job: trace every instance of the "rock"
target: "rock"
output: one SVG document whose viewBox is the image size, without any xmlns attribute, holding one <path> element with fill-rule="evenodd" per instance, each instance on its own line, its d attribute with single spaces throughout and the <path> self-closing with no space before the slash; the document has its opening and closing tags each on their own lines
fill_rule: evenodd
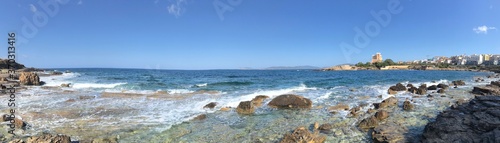
<svg viewBox="0 0 500 143">
<path fill-rule="evenodd" d="M 207 108 L 212 109 L 216 107 L 217 103 L 215 102 L 211 102 L 207 104 L 202 108 Z"/>
<path fill-rule="evenodd" d="M 268 103 L 268 107 L 269 106 L 273 108 L 286 108 L 284 109 L 291 108 L 306 108 L 308 109 L 312 107 L 312 102 L 311 100 L 298 95 L 288 94 L 284 94 L 286 95 L 281 95 L 275 98 Z"/>
<path fill-rule="evenodd" d="M 0 81 L 8 81 L 8 79 L 4 77 L 2 77 L 1 76 Z"/>
<path fill-rule="evenodd" d="M 441 94 L 444 94 L 445 92 L 445 90 L 443 89 L 439 89 L 437 92 Z"/>
<path fill-rule="evenodd" d="M 371 108 L 367 110 L 368 115 L 369 114 L 374 113 L 377 111 Z"/>
<path fill-rule="evenodd" d="M 494 86 L 500 87 L 500 81 L 491 81 L 490 85 L 491 84 L 492 85 L 496 85 Z"/>
<path fill-rule="evenodd" d="M 200 121 L 198 120 L 203 120 L 207 118 L 206 114 L 202 114 L 200 115 L 199 115 L 192 119 L 192 120 L 197 121 L 197 120 Z"/>
<path fill-rule="evenodd" d="M 25 129 L 27 125 L 27 123 L 20 119 L 16 117 L 15 119 L 14 117 L 14 124 L 16 128 L 21 129 Z M 2 122 L 10 122 L 11 118 L 10 119 L 8 114 L 4 114 L 2 117 Z"/>
<path fill-rule="evenodd" d="M 456 86 L 460 86 L 465 85 L 465 82 L 462 80 L 456 80 L 458 81 L 453 81 L 452 84 Z"/>
<path fill-rule="evenodd" d="M 397 94 L 397 91 L 391 90 L 393 89 L 388 89 L 388 94 L 393 95 Z"/>
<path fill-rule="evenodd" d="M 420 88 L 427 89 L 427 85 L 426 84 L 422 84 L 418 87 Z"/>
<path fill-rule="evenodd" d="M 332 111 L 347 110 L 345 111 L 349 110 L 350 107 L 348 105 L 341 103 L 337 104 L 339 105 L 332 106 L 328 108 L 328 111 Z"/>
<path fill-rule="evenodd" d="M 437 86 L 435 85 L 431 85 L 433 86 L 430 86 L 426 89 L 429 90 L 437 90 Z"/>
<path fill-rule="evenodd" d="M 74 99 L 69 99 L 64 102 L 76 102 L 76 100 Z"/>
<path fill-rule="evenodd" d="M 404 101 L 403 105 L 403 109 L 406 111 L 413 110 L 414 106 L 415 105 L 411 104 L 410 100 L 409 102 L 408 99 L 405 101 Z"/>
<path fill-rule="evenodd" d="M 388 98 L 382 101 L 381 103 L 377 104 L 374 103 L 373 105 L 375 106 L 375 109 L 385 108 L 388 107 L 397 106 L 397 102 L 398 102 L 397 98 L 393 97 L 389 97 L 391 98 Z"/>
<path fill-rule="evenodd" d="M 29 72 L 22 72 L 20 75 L 19 79 L 21 84 L 24 85 L 40 85 L 40 80 L 39 76 L 35 73 Z"/>
<path fill-rule="evenodd" d="M 371 117 L 366 118 L 361 121 L 358 126 L 360 127 L 358 128 L 360 128 L 366 131 L 366 130 L 374 128 L 377 126 L 378 126 L 378 121 L 376 117 L 375 116 L 371 116 Z"/>
<path fill-rule="evenodd" d="M 93 139 L 91 143 L 118 143 L 118 139 L 115 137 L 111 138 L 105 138 Z"/>
<path fill-rule="evenodd" d="M 58 71 L 54 71 L 50 74 L 53 75 L 62 75 L 63 73 Z"/>
<path fill-rule="evenodd" d="M 279 142 L 282 143 L 321 143 L 325 142 L 326 138 L 327 137 L 322 135 L 310 133 L 311 132 L 304 127 L 299 127 L 296 129 L 291 133 L 289 135 L 288 133 L 284 135 L 283 139 Z"/>
<path fill-rule="evenodd" d="M 265 99 L 269 98 L 269 96 L 263 95 L 259 95 L 257 96 L 251 100 L 254 105 L 258 107 L 262 105 L 262 103 Z"/>
<path fill-rule="evenodd" d="M 428 89 L 424 88 L 421 87 L 417 89 L 416 94 L 423 95 L 427 94 L 426 90 L 427 92 L 427 90 Z"/>
<path fill-rule="evenodd" d="M 388 88 L 394 91 L 406 91 L 407 89 L 405 86 L 400 83 L 399 83 L 394 86 L 390 86 L 392 87 Z"/>
<path fill-rule="evenodd" d="M 487 96 L 477 96 L 468 103 L 459 105 L 455 108 L 451 108 L 439 114 L 434 122 L 427 124 L 422 135 L 422 142 L 426 143 L 431 142 L 487 142 L 496 143 L 500 142 L 500 96 L 485 95 Z"/>
<path fill-rule="evenodd" d="M 70 84 L 72 83 L 68 83 L 66 84 L 64 83 L 59 86 L 64 87 L 70 87 Z"/>
<path fill-rule="evenodd" d="M 222 111 L 230 111 L 232 109 L 229 107 L 223 107 L 219 110 Z"/>
<path fill-rule="evenodd" d="M 384 119 L 388 118 L 389 115 L 387 111 L 383 110 L 379 111 L 375 114 L 375 116 L 379 121 L 385 120 Z"/>
<path fill-rule="evenodd" d="M 405 87 L 411 88 L 409 87 L 414 87 L 413 84 L 406 84 L 408 85 Z"/>
<path fill-rule="evenodd" d="M 79 96 L 79 99 L 82 100 L 95 99 L 95 96 Z"/>
<path fill-rule="evenodd" d="M 27 143 L 71 143 L 71 140 L 69 136 L 63 135 L 58 135 L 44 134 L 44 135 L 32 137 L 30 137 L 27 139 Z"/>
<path fill-rule="evenodd" d="M 407 129 L 398 125 L 397 125 L 394 123 L 386 123 L 388 124 L 383 124 L 378 126 L 373 130 L 372 135 L 373 141 L 377 143 L 377 142 L 384 143 L 403 143 L 407 142 L 405 139 L 404 133 L 407 132 Z"/>
<path fill-rule="evenodd" d="M 356 115 L 357 117 L 357 112 L 361 110 L 361 107 L 359 106 L 355 107 L 353 107 L 353 108 L 348 111 L 350 111 L 350 115 L 355 117 Z"/>
<path fill-rule="evenodd" d="M 418 88 L 414 87 L 412 87 L 408 89 L 409 92 L 415 94 L 417 93 Z"/>
<path fill-rule="evenodd" d="M 238 113 L 243 114 L 253 114 L 255 111 L 255 109 L 251 101 L 242 101 L 244 102 L 240 102 L 236 110 L 237 110 Z"/>
<path fill-rule="evenodd" d="M 9 142 L 10 143 L 27 143 L 23 141 L 24 140 L 19 139 L 15 139 Z"/>
<path fill-rule="evenodd" d="M 488 85 L 486 86 L 474 87 L 472 92 L 473 94 L 486 95 L 500 95 L 500 89 L 498 87 L 490 86 L 492 85 Z"/>
<path fill-rule="evenodd" d="M 428 98 L 432 98 L 433 96 L 430 94 L 427 95 Z"/>
<path fill-rule="evenodd" d="M 318 130 L 322 133 L 328 134 L 332 132 L 330 131 L 334 128 L 333 127 L 331 124 L 325 123 L 327 124 L 322 124 L 322 125 L 318 127 Z"/>
<path fill-rule="evenodd" d="M 445 84 L 441 83 L 437 85 L 438 88 L 447 89 L 449 88 L 449 86 Z"/>
</svg>

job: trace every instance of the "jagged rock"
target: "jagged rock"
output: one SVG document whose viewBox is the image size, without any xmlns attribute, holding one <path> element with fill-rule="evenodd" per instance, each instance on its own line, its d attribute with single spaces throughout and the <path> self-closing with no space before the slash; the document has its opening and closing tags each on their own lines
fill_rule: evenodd
<svg viewBox="0 0 500 143">
<path fill-rule="evenodd" d="M 390 122 L 390 123 L 383 124 L 378 126 L 373 130 L 372 135 L 373 141 L 377 143 L 377 142 L 384 143 L 403 143 L 407 142 L 405 139 L 404 133 L 408 130 L 404 127 L 399 126 L 394 123 Z"/>
<path fill-rule="evenodd" d="M 378 120 L 375 116 L 371 116 L 369 117 L 364 119 L 360 122 L 358 126 L 360 126 L 358 127 L 364 130 L 375 128 L 377 125 L 378 127 Z"/>
<path fill-rule="evenodd" d="M 244 102 L 240 102 L 236 110 L 237 110 L 238 113 L 243 114 L 253 114 L 255 111 L 255 109 L 251 101 L 242 101 Z"/>
<path fill-rule="evenodd" d="M 212 109 L 216 107 L 217 103 L 215 102 L 211 102 L 209 103 L 202 108 L 207 108 Z"/>
<path fill-rule="evenodd" d="M 327 124 L 323 124 L 318 127 L 318 130 L 323 133 L 329 134 L 333 128 L 334 127 L 330 124 L 326 123 Z"/>
<path fill-rule="evenodd" d="M 367 110 L 368 115 L 369 114 L 374 113 L 377 111 L 371 108 Z"/>
<path fill-rule="evenodd" d="M 487 96 L 477 96 L 467 104 L 458 105 L 456 108 L 451 108 L 438 115 L 435 121 L 426 125 L 422 138 L 422 143 L 447 142 L 487 142 L 496 143 L 500 142 L 500 96 L 495 96 L 489 95 Z"/>
<path fill-rule="evenodd" d="M 431 85 L 433 86 L 430 86 L 426 89 L 429 90 L 437 90 L 437 86 L 435 85 Z"/>
<path fill-rule="evenodd" d="M 400 83 L 399 83 L 394 86 L 390 86 L 392 87 L 388 88 L 394 91 L 406 91 L 407 89 L 405 86 Z"/>
<path fill-rule="evenodd" d="M 389 97 L 391 98 L 388 98 L 384 100 L 380 103 L 376 104 L 377 103 L 372 104 L 375 106 L 375 109 L 385 108 L 388 107 L 397 106 L 398 99 L 394 97 Z"/>
<path fill-rule="evenodd" d="M 449 85 L 448 85 L 441 83 L 437 85 L 438 88 L 447 89 L 449 88 Z"/>
<path fill-rule="evenodd" d="M 419 88 L 414 87 L 410 87 L 409 89 L 408 87 L 408 91 L 411 93 L 416 94 L 418 89 Z"/>
<path fill-rule="evenodd" d="M 71 140 L 69 136 L 63 135 L 59 135 L 43 134 L 45 135 L 30 137 L 27 139 L 27 143 L 71 143 Z"/>
<path fill-rule="evenodd" d="M 413 110 L 414 106 L 415 105 L 411 104 L 411 102 L 407 100 L 405 101 L 404 101 L 403 105 L 403 109 L 407 111 L 412 110 Z"/>
<path fill-rule="evenodd" d="M 254 105 L 258 107 L 262 105 L 262 103 L 265 99 L 269 98 L 269 96 L 263 95 L 259 95 L 257 96 L 251 100 Z"/>
<path fill-rule="evenodd" d="M 279 142 L 282 143 L 321 143 L 325 142 L 326 138 L 326 136 L 321 135 L 312 133 L 304 127 L 299 127 L 292 132 L 293 133 L 288 134 L 288 133 L 284 135 L 283 139 Z"/>
<path fill-rule="evenodd" d="M 20 83 L 23 85 L 40 85 L 40 80 L 39 76 L 35 73 L 29 72 L 22 72 L 19 77 Z"/>
<path fill-rule="evenodd" d="M 408 85 L 405 87 L 411 88 L 409 87 L 414 87 L 413 84 L 406 84 Z"/>
<path fill-rule="evenodd" d="M 397 94 L 397 91 L 391 90 L 393 89 L 388 89 L 388 94 L 393 95 Z"/>
<path fill-rule="evenodd" d="M 329 111 L 334 111 L 345 110 L 349 110 L 350 107 L 348 105 L 341 103 L 338 104 L 334 106 L 329 107 L 328 110 Z"/>
<path fill-rule="evenodd" d="M 494 85 L 500 87 L 500 81 L 491 81 L 491 83 L 489 84 Z"/>
<path fill-rule="evenodd" d="M 418 87 L 420 88 L 427 89 L 427 85 L 426 84 L 422 84 Z"/>
<path fill-rule="evenodd" d="M 456 86 L 460 86 L 465 85 L 465 82 L 462 80 L 456 80 L 458 81 L 453 81 L 452 84 Z"/>
<path fill-rule="evenodd" d="M 482 95 L 500 95 L 500 89 L 492 86 L 490 84 L 489 86 L 487 85 L 488 86 L 474 87 L 472 93 Z"/>
<path fill-rule="evenodd" d="M 383 110 L 379 111 L 375 114 L 375 116 L 379 121 L 381 121 L 389 117 L 389 115 L 387 111 Z"/>
<path fill-rule="evenodd" d="M 275 108 L 286 108 L 284 109 L 291 108 L 308 108 L 308 109 L 312 107 L 312 102 L 311 100 L 298 95 L 288 94 L 284 94 L 286 95 L 281 95 L 275 98 L 268 103 L 268 106 Z"/>
<path fill-rule="evenodd" d="M 426 90 L 427 92 L 427 90 L 428 89 L 424 88 L 421 87 L 417 89 L 416 94 L 423 95 L 427 94 Z"/>
</svg>

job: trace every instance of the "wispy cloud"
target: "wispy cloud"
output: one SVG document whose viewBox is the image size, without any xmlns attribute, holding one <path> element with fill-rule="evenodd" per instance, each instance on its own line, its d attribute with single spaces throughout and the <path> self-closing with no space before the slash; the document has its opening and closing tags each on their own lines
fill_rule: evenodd
<svg viewBox="0 0 500 143">
<path fill-rule="evenodd" d="M 186 0 L 175 0 L 175 2 L 174 2 L 168 6 L 167 7 L 168 12 L 176 17 L 182 16 L 180 15 L 185 11 L 184 6 L 184 5 L 186 2 Z"/>
<path fill-rule="evenodd" d="M 479 34 L 487 34 L 489 30 L 496 30 L 496 27 L 489 27 L 484 25 L 482 26 L 478 26 L 480 27 L 473 28 L 473 32 L 474 31 Z"/>
<path fill-rule="evenodd" d="M 30 9 L 33 13 L 37 12 L 37 8 L 32 4 L 30 4 Z"/>
</svg>

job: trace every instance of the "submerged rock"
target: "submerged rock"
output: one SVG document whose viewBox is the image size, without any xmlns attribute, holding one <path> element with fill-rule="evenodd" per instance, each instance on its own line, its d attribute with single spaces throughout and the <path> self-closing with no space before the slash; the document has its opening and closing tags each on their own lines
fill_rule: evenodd
<svg viewBox="0 0 500 143">
<path fill-rule="evenodd" d="M 326 136 L 321 135 L 313 133 L 312 133 L 304 127 L 299 127 L 292 132 L 293 133 L 288 134 L 288 133 L 284 135 L 283 139 L 279 142 L 282 143 L 321 143 L 325 142 L 326 138 Z"/>
<path fill-rule="evenodd" d="M 412 110 L 413 110 L 414 106 L 407 98 L 406 102 L 405 100 L 403 104 L 403 109 L 407 111 Z"/>
<path fill-rule="evenodd" d="M 244 102 L 240 102 L 236 110 L 238 113 L 243 114 L 251 114 L 255 112 L 255 109 L 251 101 L 242 101 Z"/>
<path fill-rule="evenodd" d="M 364 130 L 366 130 L 374 128 L 377 126 L 378 126 L 378 121 L 376 117 L 375 116 L 371 116 L 371 117 L 363 119 L 359 124 L 358 126 L 360 126 L 358 127 Z"/>
<path fill-rule="evenodd" d="M 460 86 L 465 85 L 465 82 L 462 80 L 456 80 L 458 81 L 453 81 L 452 84 L 456 86 Z"/>
<path fill-rule="evenodd" d="M 402 143 L 406 142 L 404 134 L 407 130 L 406 128 L 402 127 L 391 122 L 392 123 L 388 123 L 380 125 L 373 129 L 372 136 L 374 142 L 389 143 Z"/>
<path fill-rule="evenodd" d="M 311 100 L 298 95 L 288 94 L 284 94 L 286 95 L 281 95 L 275 98 L 271 101 L 268 104 L 268 106 L 275 108 L 283 108 L 287 109 L 294 108 L 306 108 L 308 109 L 312 107 L 312 102 Z"/>
<path fill-rule="evenodd" d="M 437 116 L 436 121 L 428 124 L 425 128 L 423 133 L 422 142 L 426 143 L 431 142 L 500 142 L 500 96 L 475 96 L 477 97 L 467 104 L 460 105 L 455 108 L 448 109 Z"/>
<path fill-rule="evenodd" d="M 328 111 L 332 111 L 345 110 L 349 110 L 350 107 L 348 105 L 341 103 L 338 104 L 334 106 L 329 107 L 328 110 Z"/>
</svg>

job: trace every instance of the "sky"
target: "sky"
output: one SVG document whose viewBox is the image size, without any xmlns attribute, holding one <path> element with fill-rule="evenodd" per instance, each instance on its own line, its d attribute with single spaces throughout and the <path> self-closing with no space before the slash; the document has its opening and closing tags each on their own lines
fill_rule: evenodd
<svg viewBox="0 0 500 143">
<path fill-rule="evenodd" d="M 3 0 L 0 3 L 0 38 L 7 40 L 9 32 L 16 32 L 16 61 L 24 64 L 29 67 L 46 68 L 131 68 L 154 69 L 223 69 L 264 68 L 274 66 L 301 66 L 306 65 L 325 67 L 348 63 L 369 62 L 374 54 L 378 52 L 382 53 L 384 59 L 390 58 L 395 61 L 419 60 L 439 56 L 450 56 L 464 54 L 500 54 L 500 0 L 379 0 L 375 1 L 357 0 L 319 0 L 315 1 L 297 0 L 146 0 L 137 1 L 103 0 Z M 0 58 L 6 58 L 8 44 L 4 42 L 4 51 Z"/>
</svg>

